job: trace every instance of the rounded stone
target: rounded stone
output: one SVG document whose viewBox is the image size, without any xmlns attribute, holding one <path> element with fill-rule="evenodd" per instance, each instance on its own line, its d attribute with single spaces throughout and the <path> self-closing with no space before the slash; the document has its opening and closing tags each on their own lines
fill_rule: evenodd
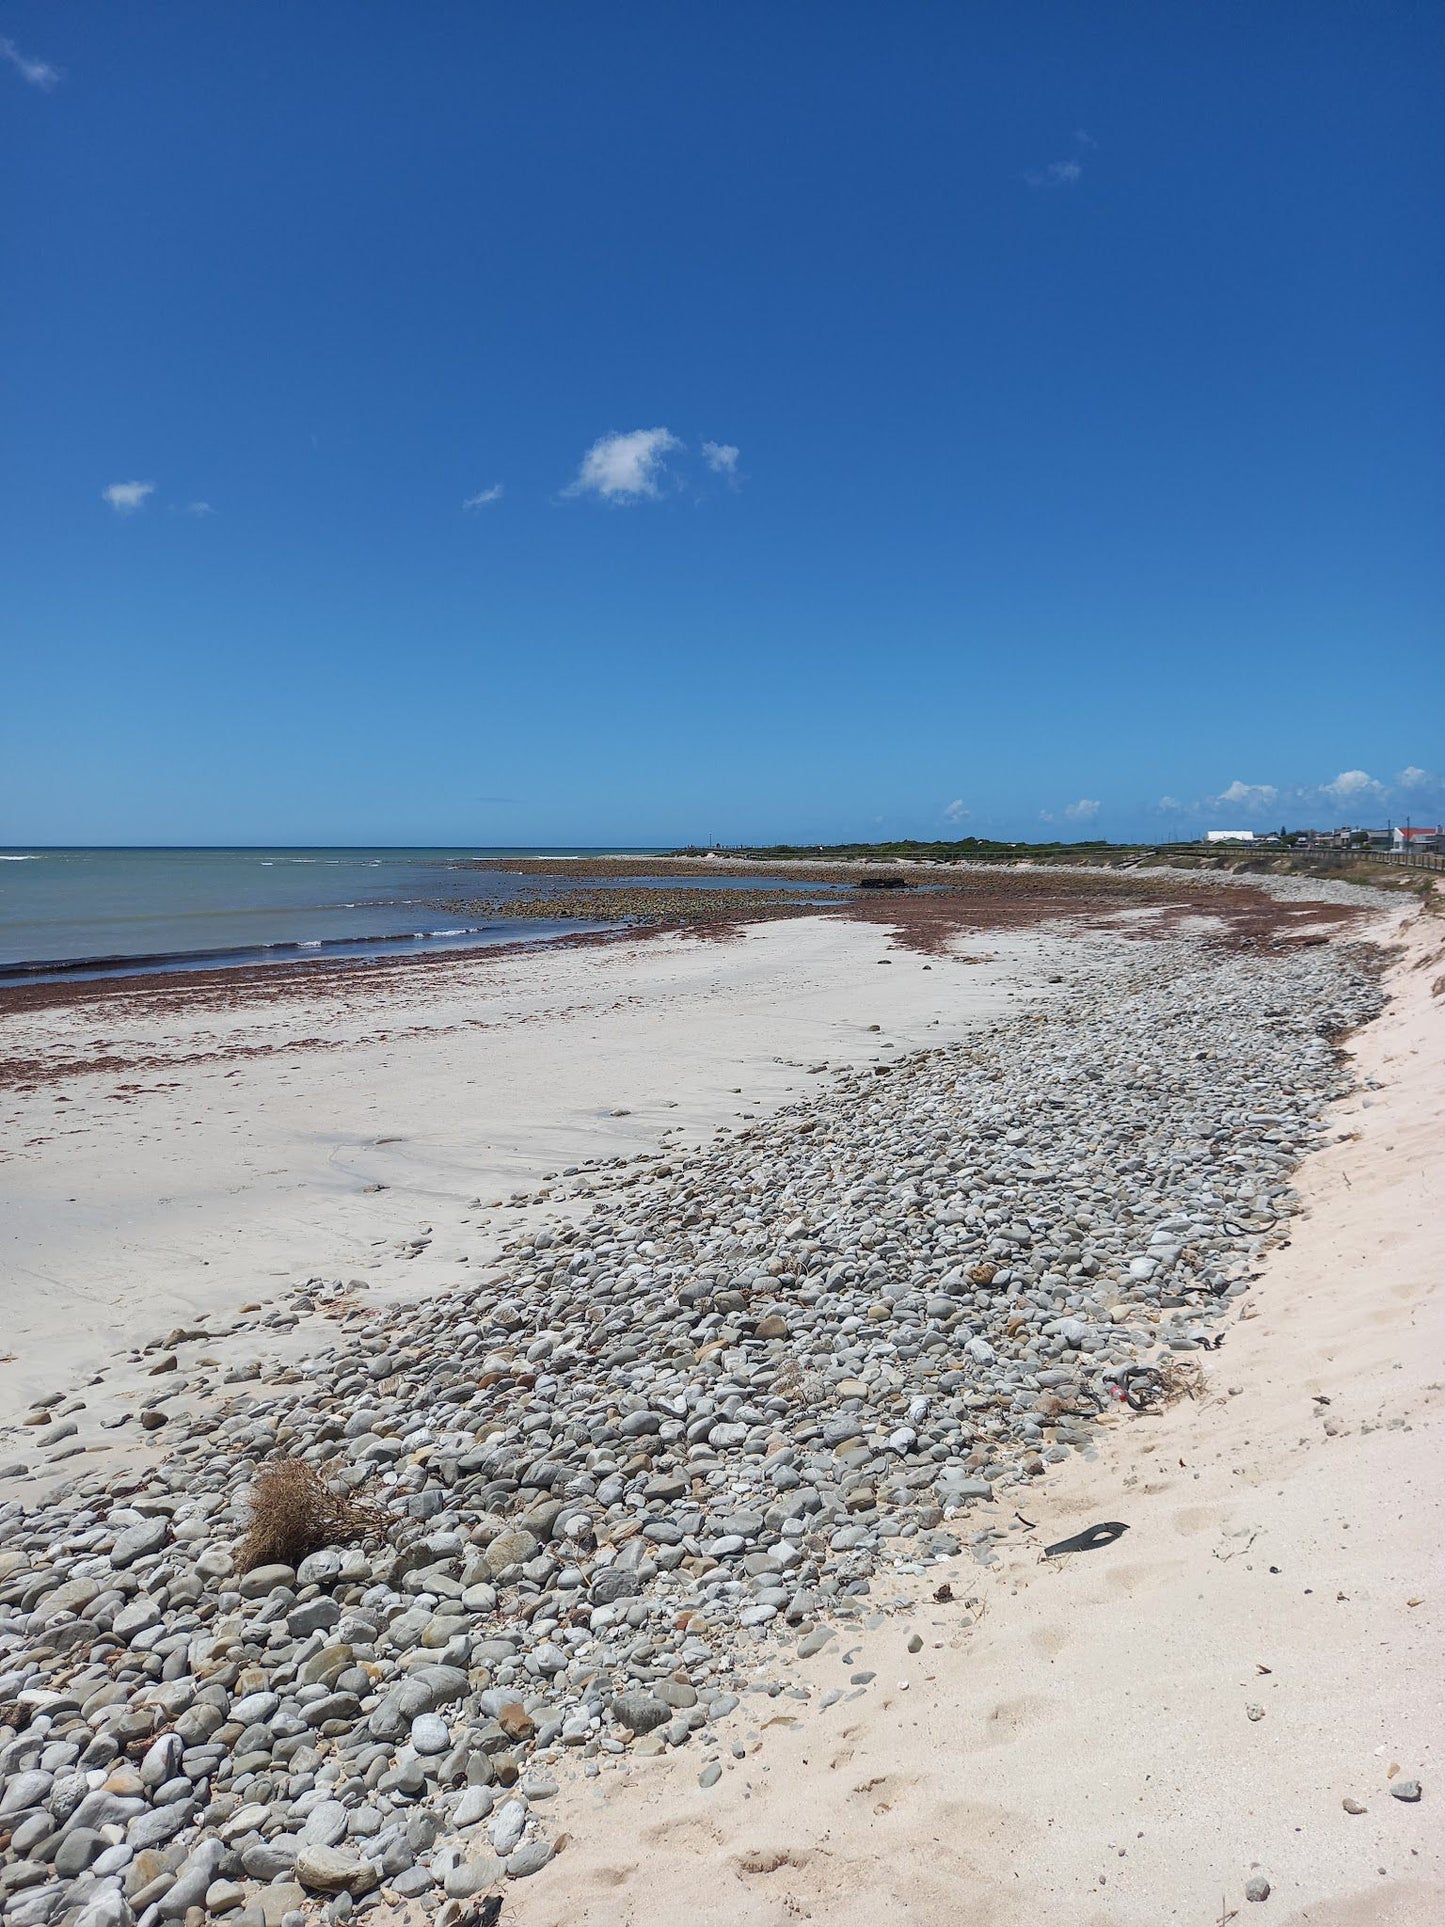
<svg viewBox="0 0 1445 1927">
<path fill-rule="evenodd" d="M 411 1743 L 417 1754 L 425 1757 L 441 1754 L 447 1751 L 451 1743 L 450 1731 L 445 1721 L 436 1713 L 425 1713 L 416 1717 L 411 1724 L 410 1733 Z"/>
<path fill-rule="evenodd" d="M 333 1895 L 345 1892 L 355 1897 L 371 1893 L 380 1883 L 380 1872 L 376 1866 L 359 1856 L 333 1846 L 306 1845 L 296 1854 L 295 1877 L 309 1891 Z"/>
</svg>

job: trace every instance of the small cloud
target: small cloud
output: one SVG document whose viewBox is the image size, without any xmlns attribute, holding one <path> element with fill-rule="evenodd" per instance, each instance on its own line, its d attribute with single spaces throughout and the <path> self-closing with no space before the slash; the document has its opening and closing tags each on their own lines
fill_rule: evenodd
<svg viewBox="0 0 1445 1927">
<path fill-rule="evenodd" d="M 620 502 L 658 497 L 667 455 L 683 448 L 684 444 L 664 426 L 603 436 L 586 452 L 575 480 L 562 492 L 570 498 L 592 493 L 607 501 Z"/>
<path fill-rule="evenodd" d="M 1401 787 L 1408 790 L 1424 790 L 1440 787 L 1440 779 L 1430 772 L 1418 766 L 1411 765 L 1400 771 L 1397 780 Z"/>
<path fill-rule="evenodd" d="M 1040 809 L 1038 814 L 1041 821 L 1052 823 L 1056 820 L 1054 812 L 1046 809 Z"/>
<path fill-rule="evenodd" d="M 215 511 L 209 502 L 202 500 L 195 500 L 184 505 L 181 513 L 194 518 L 204 518 L 213 515 Z"/>
<path fill-rule="evenodd" d="M 1209 800 L 1214 808 L 1232 807 L 1244 811 L 1257 813 L 1269 809 L 1278 799 L 1279 792 L 1275 786 L 1264 784 L 1248 784 L 1236 779 L 1224 791 Z"/>
<path fill-rule="evenodd" d="M 1084 798 L 1065 806 L 1064 815 L 1071 820 L 1079 822 L 1091 821 L 1097 817 L 1101 807 L 1100 801 Z"/>
<path fill-rule="evenodd" d="M 714 472 L 722 475 L 731 481 L 736 479 L 740 451 L 736 446 L 705 440 L 702 444 L 702 453 L 707 466 Z"/>
<path fill-rule="evenodd" d="M 118 514 L 128 515 L 141 508 L 149 497 L 155 492 L 155 485 L 149 482 L 129 481 L 110 485 L 102 491 L 102 497 Z"/>
<path fill-rule="evenodd" d="M 1044 167 L 1027 171 L 1024 176 L 1026 183 L 1035 188 L 1051 188 L 1070 187 L 1077 184 L 1082 175 L 1082 166 L 1077 160 L 1068 159 L 1049 163 Z"/>
<path fill-rule="evenodd" d="M 1334 780 L 1321 786 L 1323 792 L 1333 797 L 1340 803 L 1384 796 L 1384 786 L 1361 769 L 1342 771 Z"/>
<path fill-rule="evenodd" d="M 501 499 L 504 493 L 503 484 L 497 483 L 464 500 L 463 504 L 464 510 L 471 510 L 492 504 Z"/>
<path fill-rule="evenodd" d="M 952 823 L 957 823 L 971 818 L 971 812 L 965 805 L 962 799 L 956 799 L 944 808 L 943 814 L 946 820 Z"/>
<path fill-rule="evenodd" d="M 1097 142 L 1084 130 L 1076 129 L 1073 136 L 1076 152 L 1074 156 L 1055 161 L 1038 168 L 1027 170 L 1023 177 L 1028 186 L 1038 189 L 1070 188 L 1077 185 L 1082 176 L 1083 169 L 1080 155 L 1087 150 L 1097 148 Z"/>
<path fill-rule="evenodd" d="M 30 85 L 45 91 L 52 89 L 62 77 L 62 71 L 49 63 L 29 58 L 22 53 L 12 40 L 6 37 L 0 37 L 0 57 L 11 64 Z"/>
<path fill-rule="evenodd" d="M 1182 808 L 1179 799 L 1166 795 L 1160 797 L 1156 806 L 1159 811 L 1169 813 L 1179 812 Z"/>
</svg>

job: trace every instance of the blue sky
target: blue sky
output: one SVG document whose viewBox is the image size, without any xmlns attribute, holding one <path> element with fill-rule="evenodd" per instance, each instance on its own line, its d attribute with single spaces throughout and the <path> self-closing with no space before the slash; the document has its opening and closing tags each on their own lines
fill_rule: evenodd
<svg viewBox="0 0 1445 1927">
<path fill-rule="evenodd" d="M 916 835 L 1178 835 L 1208 825 L 1434 819 L 1445 806 L 1442 684 L 1441 9 L 1393 4 L 786 5 L 225 4 L 63 8 L 19 1 L 0 16 L 4 416 L 0 480 L 0 841 L 592 843 Z"/>
</svg>

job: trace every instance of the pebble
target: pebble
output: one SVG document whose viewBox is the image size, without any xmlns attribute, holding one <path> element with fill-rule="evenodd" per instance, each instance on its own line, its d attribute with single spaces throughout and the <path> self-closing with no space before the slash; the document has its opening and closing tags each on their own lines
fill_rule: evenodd
<svg viewBox="0 0 1445 1927">
<path fill-rule="evenodd" d="M 368 1893 L 379 1884 L 380 1874 L 376 1864 L 358 1855 L 332 1846 L 308 1845 L 301 1848 L 296 1857 L 295 1870 L 298 1881 L 305 1889 L 331 1894 L 346 1892 L 353 1895 Z"/>
<path fill-rule="evenodd" d="M 410 1731 L 411 1744 L 418 1755 L 430 1755 L 441 1754 L 449 1748 L 451 1741 L 450 1731 L 445 1720 L 438 1715 L 429 1713 L 419 1715 L 413 1720 Z"/>
<path fill-rule="evenodd" d="M 503 1859 L 510 1854 L 520 1841 L 527 1824 L 528 1809 L 522 1802 L 513 1800 L 506 1803 L 494 1813 L 489 1824 L 488 1832 L 494 1852 Z"/>
<path fill-rule="evenodd" d="M 0 1501 L 0 1888 L 19 1927 L 148 1927 L 226 1915 L 243 1927 L 283 1927 L 319 1895 L 331 1926 L 393 1893 L 431 1916 L 547 1864 L 556 1761 L 581 1758 L 583 1773 L 690 1744 L 748 1749 L 718 1727 L 779 1697 L 811 1698 L 789 1666 L 886 1622 L 872 1600 L 880 1578 L 974 1549 L 978 1508 L 1082 1449 L 1128 1365 L 1197 1351 L 1243 1293 L 1297 1206 L 1291 1177 L 1349 1084 L 1335 1041 L 1381 1007 L 1374 959 L 1345 945 L 1232 953 L 1180 936 L 1137 945 L 1079 937 L 1067 998 L 994 1021 L 957 1044 L 854 1072 L 711 1148 L 591 1167 L 559 1188 L 590 1193 L 590 1216 L 514 1233 L 500 1262 L 388 1322 L 351 1303 L 347 1281 L 312 1280 L 299 1295 L 337 1321 L 299 1363 L 196 1368 L 180 1333 L 164 1346 L 167 1424 L 147 1436 L 147 1461 L 69 1460 L 47 1497 Z M 235 1556 L 251 1479 L 277 1453 L 299 1454 L 393 1522 L 385 1536 L 238 1574 Z"/>
<path fill-rule="evenodd" d="M 1245 1886 L 1245 1897 L 1250 1902 L 1262 1902 L 1270 1898 L 1271 1886 L 1267 1878 L 1259 1874 L 1248 1877 Z"/>
<path fill-rule="evenodd" d="M 1393 1782 L 1389 1789 L 1393 1797 L 1403 1802 L 1410 1803 L 1418 1802 L 1422 1796 L 1421 1783 L 1413 1778 Z"/>
<path fill-rule="evenodd" d="M 495 1887 L 502 1877 L 504 1870 L 502 1861 L 493 1854 L 488 1853 L 461 1861 L 444 1875 L 443 1890 L 449 1900 L 466 1900 Z"/>
<path fill-rule="evenodd" d="M 505 1864 L 508 1878 L 525 1878 L 541 1870 L 552 1859 L 554 1850 L 551 1842 L 540 1837 L 526 1842 L 507 1856 Z"/>
</svg>

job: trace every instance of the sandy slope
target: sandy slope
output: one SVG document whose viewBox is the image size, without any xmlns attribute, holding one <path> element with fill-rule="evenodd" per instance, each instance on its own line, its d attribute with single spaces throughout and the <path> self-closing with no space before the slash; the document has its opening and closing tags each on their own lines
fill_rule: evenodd
<svg viewBox="0 0 1445 1927">
<path fill-rule="evenodd" d="M 0 1019 L 0 1057 L 41 1065 L 38 1089 L 0 1093 L 0 1352 L 0 1422 L 124 1350 L 207 1312 L 226 1314 L 311 1276 L 361 1275 L 377 1290 L 410 1296 L 458 1281 L 516 1225 L 512 1213 L 473 1210 L 572 1163 L 700 1140 L 802 1095 L 815 1064 L 849 1065 L 951 1039 L 1027 994 L 1051 994 L 1046 977 L 1067 967 L 1068 943 L 1033 933 L 991 933 L 948 959 L 928 959 L 891 945 L 885 929 L 811 918 L 750 927 L 733 943 L 676 938 L 435 962 L 322 998 L 299 989 L 272 1002 L 181 1000 L 156 1010 L 120 998 Z M 435 1234 L 421 1257 L 402 1259 L 394 1247 L 426 1227 Z M 100 1060 L 109 1067 L 55 1076 L 55 1068 Z"/>
<path fill-rule="evenodd" d="M 877 1671 L 876 1684 L 825 1712 L 765 1700 L 760 1718 L 776 1720 L 706 1792 L 687 1750 L 562 1788 L 572 1840 L 548 1869 L 508 1891 L 505 1918 L 519 1927 L 761 1926 L 968 1923 L 968 1927 L 1140 1927 L 1241 1917 L 1316 1927 L 1414 1927 L 1445 1920 L 1442 1637 L 1445 1382 L 1445 997 L 1430 990 L 1445 968 L 1440 920 L 1415 925 L 1384 1017 L 1356 1041 L 1360 1073 L 1381 1088 L 1340 1106 L 1337 1138 L 1305 1167 L 1307 1211 L 1208 1368 L 1206 1396 L 1157 1416 L 1121 1417 L 1091 1463 L 1075 1458 L 1033 1495 L 1038 1530 L 986 1571 L 966 1556 L 929 1577 L 951 1579 L 959 1603 L 897 1614 L 847 1652 L 837 1643 L 799 1669 L 820 1686 L 844 1685 L 859 1668 Z M 1111 1549 L 1044 1563 L 1040 1546 L 1102 1518 L 1128 1521 L 1130 1534 Z M 1425 1788 L 1416 1806 L 1391 1797 L 1393 1767 Z M 1273 1891 L 1258 1908 L 1245 1900 L 1245 1881 L 1262 1871 Z"/>
</svg>

